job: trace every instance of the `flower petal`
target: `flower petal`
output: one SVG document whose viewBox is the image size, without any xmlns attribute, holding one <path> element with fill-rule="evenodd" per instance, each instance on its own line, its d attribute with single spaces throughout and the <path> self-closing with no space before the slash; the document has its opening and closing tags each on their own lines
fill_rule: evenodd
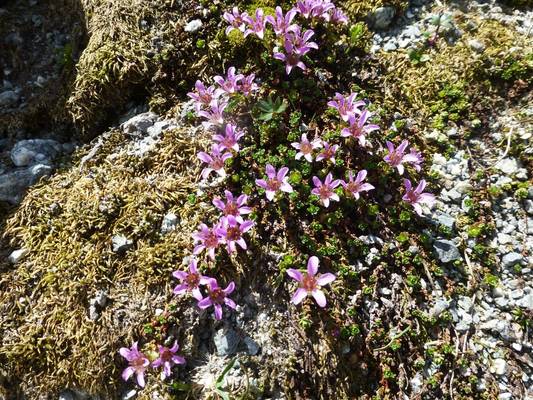
<svg viewBox="0 0 533 400">
<path fill-rule="evenodd" d="M 303 278 L 303 276 L 301 272 L 295 269 L 294 269 L 291 268 L 286 271 L 289 276 L 295 280 L 301 282 Z"/>
<path fill-rule="evenodd" d="M 312 276 L 316 275 L 317 272 L 319 267 L 319 261 L 318 257 L 314 256 L 310 257 L 307 264 L 307 268 L 308 274 Z"/>
<path fill-rule="evenodd" d="M 297 305 L 307 296 L 307 292 L 306 290 L 302 288 L 298 288 L 294 294 L 291 299 L 291 302 L 296 305 Z"/>
<path fill-rule="evenodd" d="M 321 274 L 317 279 L 317 283 L 319 286 L 323 286 L 328 284 L 332 282 L 336 279 L 336 276 L 334 274 L 330 273 L 323 273 L 325 274 Z"/>
<path fill-rule="evenodd" d="M 325 307 L 327 302 L 324 294 L 321 290 L 316 289 L 311 292 L 311 293 L 317 303 L 320 307 Z"/>
</svg>

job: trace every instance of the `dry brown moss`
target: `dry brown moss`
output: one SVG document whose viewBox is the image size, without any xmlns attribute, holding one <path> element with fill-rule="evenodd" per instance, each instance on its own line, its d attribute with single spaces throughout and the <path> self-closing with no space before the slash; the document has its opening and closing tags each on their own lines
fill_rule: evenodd
<svg viewBox="0 0 533 400">
<path fill-rule="evenodd" d="M 380 7 L 386 6 L 390 6 L 394 7 L 397 11 L 397 13 L 402 12 L 405 10 L 408 4 L 408 1 L 402 0 L 349 0 L 345 2 L 338 2 L 337 4 L 344 10 L 346 10 L 347 14 L 354 20 L 360 20 L 366 18 L 369 13 Z"/>
<path fill-rule="evenodd" d="M 0 324 L 4 333 L 0 338 L 0 359 L 8 367 L 7 375 L 11 381 L 3 383 L 13 396 L 19 393 L 51 393 L 65 387 L 79 387 L 96 392 L 112 390 L 119 372 L 114 370 L 117 349 L 132 340 L 142 325 L 171 292 L 169 274 L 190 246 L 190 229 L 197 227 L 199 215 L 187 201 L 198 173 L 198 164 L 193 162 L 200 140 L 191 137 L 186 128 L 167 132 L 156 151 L 141 161 L 127 154 L 123 148 L 126 139 L 122 132 L 113 132 L 96 156 L 80 171 L 78 167 L 58 174 L 48 182 L 33 188 L 8 224 L 5 234 L 15 246 L 27 248 L 29 252 L 23 263 L 0 274 Z M 104 309 L 100 318 L 94 322 L 88 318 L 89 299 L 100 289 L 108 290 L 111 306 Z M 158 233 L 162 218 L 168 211 L 173 211 L 182 218 L 179 230 L 163 236 Z M 123 255 L 114 254 L 111 247 L 111 236 L 121 233 L 134 241 L 134 249 Z"/>
</svg>

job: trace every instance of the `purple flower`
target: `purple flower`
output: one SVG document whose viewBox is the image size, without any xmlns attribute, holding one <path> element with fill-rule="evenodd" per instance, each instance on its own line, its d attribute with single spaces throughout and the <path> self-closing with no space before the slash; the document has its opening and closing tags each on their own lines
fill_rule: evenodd
<svg viewBox="0 0 533 400">
<path fill-rule="evenodd" d="M 233 66 L 228 68 L 227 78 L 218 75 L 213 78 L 216 83 L 221 87 L 218 89 L 218 93 L 222 94 L 223 93 L 232 94 L 237 92 L 239 86 L 238 82 L 244 78 L 244 75 L 240 74 L 235 74 L 236 69 Z"/>
<path fill-rule="evenodd" d="M 334 165 L 336 161 L 335 159 L 335 155 L 339 147 L 338 145 L 334 145 L 330 146 L 327 142 L 322 142 L 323 146 L 323 149 L 316 158 L 317 161 L 326 160 L 330 160 Z"/>
<path fill-rule="evenodd" d="M 180 280 L 181 283 L 174 288 L 173 293 L 177 295 L 183 294 L 190 291 L 195 299 L 200 300 L 203 298 L 198 285 L 204 285 L 208 283 L 208 278 L 201 275 L 200 274 L 197 268 L 197 261 L 192 258 L 189 264 L 188 272 L 184 271 L 174 271 L 172 275 L 176 278 Z"/>
<path fill-rule="evenodd" d="M 330 20 L 332 23 L 339 24 L 344 24 L 348 23 L 348 17 L 340 10 L 336 8 L 330 11 Z"/>
<path fill-rule="evenodd" d="M 208 293 L 207 297 L 198 302 L 198 308 L 205 309 L 213 305 L 215 312 L 215 318 L 218 320 L 222 319 L 222 305 L 224 304 L 233 309 L 237 308 L 236 307 L 236 303 L 232 300 L 226 297 L 234 291 L 235 287 L 234 282 L 230 282 L 226 289 L 223 289 L 218 286 L 217 279 L 211 278 L 208 287 Z"/>
<path fill-rule="evenodd" d="M 255 78 L 255 74 L 251 74 L 249 75 L 244 77 L 239 87 L 239 89 L 244 96 L 248 96 L 259 89 L 259 88 L 257 84 L 253 82 Z"/>
<path fill-rule="evenodd" d="M 206 179 L 211 172 L 214 171 L 221 177 L 225 177 L 226 173 L 224 169 L 224 164 L 226 160 L 232 157 L 230 152 L 223 152 L 224 146 L 217 144 L 213 144 L 212 147 L 211 154 L 204 152 L 199 152 L 197 156 L 200 160 L 209 165 L 201 171 L 201 175 L 203 179 Z"/>
<path fill-rule="evenodd" d="M 330 12 L 334 10 L 335 8 L 334 4 L 329 0 L 315 0 L 315 4 L 313 8 L 311 16 L 315 18 L 321 18 L 328 22 L 330 21 Z"/>
<path fill-rule="evenodd" d="M 364 170 L 359 171 L 355 180 L 353 179 L 354 177 L 352 170 L 349 173 L 348 181 L 341 181 L 342 186 L 347 192 L 351 193 L 356 200 L 358 200 L 360 196 L 359 193 L 365 191 L 369 191 L 376 188 L 374 186 L 368 183 L 363 183 L 367 175 L 367 171 Z"/>
<path fill-rule="evenodd" d="M 266 21 L 264 18 L 264 13 L 262 9 L 258 8 L 255 14 L 255 20 L 248 16 L 243 17 L 243 20 L 250 26 L 244 33 L 245 37 L 252 33 L 256 34 L 260 39 L 264 39 L 264 32 L 266 25 Z"/>
<path fill-rule="evenodd" d="M 311 143 L 308 139 L 306 134 L 301 134 L 301 139 L 300 143 L 296 142 L 290 144 L 299 151 L 294 158 L 298 160 L 303 156 L 308 162 L 312 162 L 313 160 L 312 156 L 313 150 L 322 147 L 321 140 L 319 139 L 314 139 Z"/>
<path fill-rule="evenodd" d="M 273 28 L 276 35 L 282 35 L 288 32 L 293 31 L 298 26 L 295 24 L 290 24 L 298 12 L 294 9 L 290 9 L 284 17 L 281 7 L 277 6 L 275 12 L 275 16 L 268 16 L 265 18 L 267 22 L 271 24 Z"/>
<path fill-rule="evenodd" d="M 209 129 L 214 126 L 218 126 L 224 124 L 224 118 L 223 114 L 224 110 L 227 106 L 227 101 L 221 99 L 220 103 L 215 100 L 213 100 L 210 105 L 208 110 L 204 110 L 198 111 L 198 116 L 205 118 L 207 121 L 201 122 L 205 129 Z"/>
<path fill-rule="evenodd" d="M 361 112 L 358 108 L 365 105 L 365 101 L 355 101 L 357 93 L 351 93 L 346 99 L 341 93 L 336 93 L 334 99 L 328 102 L 327 105 L 333 108 L 337 109 L 342 120 L 346 122 L 351 115 L 360 114 Z"/>
<path fill-rule="evenodd" d="M 386 142 L 387 147 L 389 152 L 383 159 L 393 167 L 397 168 L 400 175 L 403 175 L 404 171 L 403 163 L 411 163 L 418 172 L 421 168 L 420 165 L 423 160 L 421 154 L 412 149 L 409 154 L 405 154 L 405 151 L 408 145 L 409 144 L 407 140 L 403 140 L 400 145 L 395 149 L 394 144 L 389 141 Z"/>
<path fill-rule="evenodd" d="M 421 180 L 417 187 L 414 190 L 411 183 L 409 179 L 404 179 L 404 184 L 406 191 L 402 199 L 412 205 L 416 213 L 420 216 L 422 215 L 422 209 L 421 205 L 424 204 L 431 208 L 435 202 L 435 196 L 430 193 L 422 193 L 427 184 L 425 180 Z"/>
<path fill-rule="evenodd" d="M 306 66 L 301 60 L 301 55 L 297 54 L 293 45 L 288 39 L 285 39 L 284 47 L 285 53 L 279 52 L 274 52 L 273 57 L 286 63 L 286 72 L 288 76 L 294 67 L 298 67 L 302 70 L 306 70 Z"/>
<path fill-rule="evenodd" d="M 312 179 L 315 186 L 310 193 L 317 195 L 322 203 L 326 208 L 329 206 L 330 200 L 336 201 L 340 200 L 338 195 L 334 191 L 335 188 L 341 184 L 341 180 L 333 180 L 331 173 L 328 173 L 323 183 L 318 177 L 314 176 Z"/>
<path fill-rule="evenodd" d="M 246 12 L 240 13 L 237 7 L 233 7 L 232 12 L 233 13 L 225 12 L 222 17 L 231 25 L 226 28 L 225 34 L 229 34 L 234 28 L 244 33 L 246 28 L 245 18 L 249 17 Z"/>
<path fill-rule="evenodd" d="M 236 251 L 236 244 L 238 244 L 242 249 L 247 250 L 247 244 L 242 236 L 254 226 L 254 222 L 249 220 L 244 220 L 241 224 L 233 215 L 229 215 L 222 218 L 221 223 L 217 229 L 217 234 L 223 239 L 227 246 L 228 252 L 232 253 Z"/>
<path fill-rule="evenodd" d="M 176 340 L 171 348 L 170 348 L 159 345 L 158 344 L 159 356 L 152 364 L 152 368 L 157 368 L 163 366 L 163 370 L 162 374 L 163 378 L 168 378 L 171 374 L 171 369 L 173 365 L 185 364 L 185 360 L 183 357 L 176 355 L 179 348 Z"/>
<path fill-rule="evenodd" d="M 294 47 L 294 52 L 298 55 L 302 56 L 309 52 L 312 49 L 318 49 L 318 45 L 314 42 L 309 41 L 314 34 L 314 30 L 307 30 L 302 33 L 300 27 L 297 25 L 293 32 L 291 32 L 287 35 L 287 39 L 291 42 Z"/>
<path fill-rule="evenodd" d="M 227 124 L 225 128 L 225 136 L 218 134 L 213 135 L 213 140 L 217 142 L 221 148 L 229 150 L 232 149 L 238 152 L 239 150 L 239 146 L 238 141 L 244 136 L 244 132 L 238 131 L 236 126 L 231 124 Z"/>
<path fill-rule="evenodd" d="M 215 91 L 214 85 L 206 88 L 202 81 L 197 80 L 195 84 L 195 92 L 190 92 L 186 95 L 195 101 L 195 108 L 197 112 L 204 107 L 210 107 L 213 102 L 218 98 L 218 94 Z"/>
<path fill-rule="evenodd" d="M 331 273 L 320 274 L 318 277 L 316 275 L 318 271 L 319 264 L 319 260 L 315 255 L 309 258 L 307 265 L 307 273 L 302 273 L 295 269 L 288 269 L 287 273 L 290 277 L 299 282 L 299 287 L 291 298 L 291 302 L 296 305 L 309 295 L 313 296 L 315 300 L 320 307 L 326 307 L 326 298 L 320 287 L 324 286 L 334 281 L 337 277 Z"/>
<path fill-rule="evenodd" d="M 302 16 L 306 18 L 310 18 L 314 9 L 316 5 L 316 0 L 301 0 L 297 2 L 296 7 L 297 12 L 299 12 Z"/>
<path fill-rule="evenodd" d="M 195 241 L 195 243 L 200 242 L 200 243 L 196 245 L 193 251 L 193 254 L 196 255 L 200 254 L 203 250 L 207 250 L 210 258 L 214 260 L 215 256 L 215 249 L 221 244 L 222 240 L 221 236 L 217 232 L 220 224 L 215 225 L 214 227 L 210 228 L 206 225 L 202 223 L 199 228 L 199 231 L 194 233 L 192 236 Z"/>
<path fill-rule="evenodd" d="M 354 115 L 349 115 L 349 121 L 350 127 L 342 129 L 341 134 L 342 137 L 352 137 L 358 140 L 360 145 L 364 147 L 366 144 L 366 139 L 365 135 L 371 132 L 379 129 L 379 125 L 370 124 L 366 124 L 368 120 L 371 115 L 366 109 L 357 117 Z"/>
<path fill-rule="evenodd" d="M 242 215 L 248 214 L 252 211 L 250 207 L 244 206 L 247 202 L 247 197 L 245 194 L 241 194 L 236 200 L 233 195 L 229 190 L 225 190 L 226 203 L 219 198 L 215 198 L 213 201 L 214 206 L 221 210 L 225 216 L 233 216 L 238 222 L 242 224 L 243 220 Z"/>
<path fill-rule="evenodd" d="M 129 362 L 129 366 L 122 372 L 122 377 L 124 381 L 128 381 L 131 376 L 135 373 L 136 375 L 137 382 L 140 387 L 144 387 L 145 385 L 144 373 L 150 364 L 149 360 L 143 353 L 138 350 L 138 342 L 134 342 L 131 349 L 125 348 L 120 348 L 119 353 L 123 357 Z"/>
<path fill-rule="evenodd" d="M 267 180 L 261 179 L 257 179 L 256 182 L 257 185 L 266 190 L 266 196 L 268 200 L 272 201 L 276 193 L 280 190 L 287 193 L 293 193 L 293 188 L 288 182 L 288 177 L 286 176 L 289 170 L 287 167 L 283 167 L 278 170 L 277 174 L 275 168 L 271 165 L 267 163 L 266 168 Z"/>
</svg>

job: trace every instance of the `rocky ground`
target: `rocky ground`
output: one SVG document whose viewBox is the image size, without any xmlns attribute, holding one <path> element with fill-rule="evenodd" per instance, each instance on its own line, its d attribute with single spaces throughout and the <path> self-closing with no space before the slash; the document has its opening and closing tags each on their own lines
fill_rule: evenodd
<svg viewBox="0 0 533 400">
<path fill-rule="evenodd" d="M 530 162 L 532 154 L 533 113 L 531 94 L 525 91 L 520 102 L 506 102 L 484 121 L 486 129 L 472 134 L 459 123 L 449 123 L 444 129 L 426 125 L 419 131 L 433 152 L 427 156 L 430 176 L 441 189 L 436 206 L 422 219 L 428 227 L 422 233 L 438 266 L 438 272 L 428 270 L 415 281 L 407 281 L 400 271 L 394 271 L 384 280 L 378 280 L 370 297 L 361 287 L 351 297 L 351 305 L 359 307 L 369 331 L 378 327 L 392 314 L 403 315 L 406 308 L 418 312 L 405 330 L 392 327 L 384 337 L 383 355 L 394 342 L 409 338 L 409 329 L 425 331 L 428 339 L 414 351 L 416 359 L 410 359 L 408 352 L 393 355 L 401 367 L 391 381 L 401 389 L 385 398 L 533 399 L 533 345 L 532 341 L 533 299 L 533 191 Z M 324 357 L 323 346 L 318 340 L 305 350 L 297 335 L 305 335 L 293 310 L 275 302 L 281 292 L 260 277 L 236 295 L 239 308 L 215 324 L 205 312 L 198 319 L 192 310 L 179 314 L 180 323 L 190 328 L 174 327 L 170 332 L 177 337 L 196 338 L 182 348 L 193 355 L 186 369 L 180 372 L 172 393 L 217 398 L 236 392 L 244 398 L 292 399 L 290 385 L 297 386 L 298 372 L 312 371 L 310 351 Z M 190 103 L 181 103 L 172 117 L 156 115 L 145 106 L 132 107 L 128 114 L 116 116 L 116 129 L 98 136 L 93 142 L 83 145 L 50 131 L 8 133 L 0 142 L 0 202 L 8 203 L 10 211 L 23 201 L 27 189 L 44 177 L 54 178 L 55 169 L 89 170 L 97 176 L 96 162 L 112 163 L 120 159 L 120 165 L 142 174 L 152 166 L 149 156 L 168 145 L 163 139 L 179 128 L 187 131 L 175 139 L 202 143 L 202 128 L 189 125 Z M 370 53 L 377 57 L 402 51 L 421 62 L 419 51 L 427 38 L 437 32 L 451 47 L 464 33 L 455 22 L 468 20 L 474 32 L 478 20 L 496 20 L 533 39 L 533 10 L 525 8 L 511 9 L 497 1 L 448 2 L 412 0 L 402 14 L 393 7 L 382 6 L 369 16 L 372 28 Z M 138 307 L 158 318 L 166 314 L 164 290 L 148 290 L 135 306 L 123 291 L 124 281 L 117 285 L 103 285 L 100 291 L 90 293 L 85 309 L 88 321 L 113 320 L 116 325 L 125 326 L 130 314 L 144 320 Z M 3 86 L 0 92 L 0 113 L 7 114 L 22 111 L 34 92 L 60 76 L 53 68 L 56 59 L 42 61 L 29 76 L 3 57 Z M 399 240 L 393 243 L 379 231 L 358 237 L 370 250 L 351 268 L 362 276 L 381 266 L 390 252 L 407 245 Z M 260 365 L 272 365 L 278 360 L 309 357 L 290 373 L 289 389 L 274 385 L 267 396 L 262 394 Z M 188 220 L 166 202 L 157 209 L 164 216 L 161 221 L 146 220 L 162 238 L 181 230 L 188 232 L 196 226 L 184 226 Z M 355 362 L 362 377 L 367 369 L 360 341 L 338 340 L 339 356 Z M 127 223 L 119 220 L 116 233 L 109 240 L 110 261 L 141 245 L 118 230 Z M 65 27 L 46 30 L 46 45 L 39 50 L 53 55 L 55 47 L 63 49 L 71 33 Z M 87 398 L 86 388 L 73 385 L 52 393 L 41 393 L 41 397 L 59 398 L 65 400 Z M 3 50 L 32 42 L 31 38 L 17 31 L 5 37 Z M 275 268 L 283 256 L 273 252 L 254 262 L 255 267 Z M 12 266 L 23 262 L 29 251 L 24 247 L 10 247 L 8 262 Z M 142 394 L 133 384 L 122 385 L 114 397 L 128 399 Z M 36 9 L 22 22 L 42 27 L 37 1 L 32 3 Z M 157 382 L 146 396 L 163 399 L 168 388 Z M 4 341 L 12 346 L 19 333 L 10 320 Z M 425 253 L 422 243 L 408 243 L 407 252 L 414 256 Z M 472 39 L 467 43 L 474 52 L 482 55 L 487 44 Z M 417 124 L 414 115 L 397 115 L 397 120 L 408 126 Z M 69 156 L 79 145 L 83 151 L 73 167 L 69 165 Z M 32 297 L 21 289 L 20 308 Z M 323 393 L 293 398 L 334 398 Z M 65 179 L 65 188 L 86 176 Z M 109 199 L 109 208 L 100 212 L 113 214 L 113 199 Z M 0 17 L 13 12 L 14 8 L 0 9 Z M 0 385 L 7 380 L 0 365 Z M 160 183 L 163 171 L 150 177 Z M 281 341 L 274 332 L 289 332 Z M 367 388 L 388 386 L 374 381 Z M 116 130 L 125 142 L 115 143 Z M 446 327 L 439 331 L 434 320 Z M 173 163 L 165 159 L 176 176 Z M 373 396 L 370 389 L 361 398 Z M 389 129 L 398 129 L 395 121 Z M 283 373 L 272 369 L 272 375 Z M 15 398 L 8 391 L 6 398 Z M 465 393 L 466 386 L 474 389 Z"/>
</svg>

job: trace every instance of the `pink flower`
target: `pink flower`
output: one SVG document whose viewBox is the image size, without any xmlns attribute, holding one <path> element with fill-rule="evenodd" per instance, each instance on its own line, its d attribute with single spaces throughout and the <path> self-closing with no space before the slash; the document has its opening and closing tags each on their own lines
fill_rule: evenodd
<svg viewBox="0 0 533 400">
<path fill-rule="evenodd" d="M 271 165 L 267 163 L 266 168 L 267 180 L 261 179 L 257 179 L 256 182 L 257 185 L 266 190 L 266 196 L 268 200 L 272 201 L 276 193 L 280 190 L 287 193 L 293 193 L 293 188 L 288 182 L 288 177 L 286 176 L 289 170 L 287 167 L 283 167 L 278 170 L 277 174 L 275 168 Z"/>
<path fill-rule="evenodd" d="M 366 104 L 364 101 L 355 101 L 357 93 L 351 93 L 346 99 L 341 93 L 336 93 L 334 99 L 326 103 L 331 107 L 337 109 L 342 120 L 346 122 L 348 121 L 351 115 L 359 114 L 362 112 L 358 109 Z"/>
<path fill-rule="evenodd" d="M 205 86 L 201 81 L 197 80 L 195 84 L 195 92 L 190 92 L 186 95 L 195 101 L 195 108 L 198 113 L 202 108 L 206 107 L 210 107 L 213 102 L 218 98 L 218 93 L 216 95 L 214 85 L 207 88 Z"/>
<path fill-rule="evenodd" d="M 351 193 L 357 201 L 360 197 L 359 192 L 369 191 L 375 189 L 375 187 L 368 183 L 363 183 L 367 175 L 367 171 L 363 170 L 359 171 L 355 180 L 354 181 L 354 176 L 352 171 L 349 172 L 349 177 L 348 181 L 341 181 L 342 186 L 347 192 Z"/>
<path fill-rule="evenodd" d="M 222 17 L 231 25 L 226 28 L 225 34 L 229 34 L 234 28 L 244 33 L 246 29 L 245 18 L 249 17 L 246 12 L 240 13 L 237 7 L 233 7 L 232 12 L 233 13 L 225 12 Z"/>
<path fill-rule="evenodd" d="M 211 154 L 204 152 L 199 152 L 197 156 L 200 160 L 209 165 L 205 168 L 201 172 L 202 179 L 206 179 L 212 171 L 215 171 L 219 176 L 224 177 L 227 175 L 224 169 L 224 165 L 225 161 L 232 157 L 230 152 L 223 152 L 224 146 L 217 144 L 213 144 L 212 147 Z"/>
<path fill-rule="evenodd" d="M 198 285 L 204 285 L 208 283 L 208 278 L 201 275 L 200 274 L 197 268 L 197 261 L 192 258 L 189 264 L 188 272 L 184 271 L 174 271 L 172 275 L 176 278 L 180 280 L 181 283 L 174 288 L 173 293 L 177 295 L 183 294 L 190 291 L 195 299 L 200 300 L 203 298 Z"/>
<path fill-rule="evenodd" d="M 266 20 L 264 18 L 264 13 L 262 9 L 258 8 L 255 15 L 255 20 L 248 16 L 243 17 L 243 19 L 250 27 L 243 33 L 245 37 L 252 33 L 256 34 L 260 39 L 264 39 L 264 32 L 266 24 Z"/>
<path fill-rule="evenodd" d="M 218 320 L 222 319 L 222 305 L 224 304 L 232 309 L 236 309 L 236 303 L 232 300 L 226 297 L 234 291 L 235 287 L 234 282 L 230 282 L 226 289 L 221 289 L 218 285 L 217 280 L 211 277 L 208 289 L 209 293 L 208 293 L 207 297 L 198 302 L 198 308 L 205 309 L 213 305 L 215 312 L 215 318 Z"/>
<path fill-rule="evenodd" d="M 409 179 L 404 179 L 404 183 L 406 191 L 402 199 L 412 205 L 416 213 L 420 216 L 422 215 L 422 209 L 421 205 L 425 204 L 431 208 L 435 202 L 435 196 L 430 193 L 422 193 L 427 184 L 425 180 L 421 180 L 417 187 L 414 190 L 411 183 Z"/>
<path fill-rule="evenodd" d="M 243 220 L 242 215 L 248 214 L 252 211 L 250 207 L 244 206 L 247 202 L 248 197 L 244 194 L 242 194 L 235 199 L 233 195 L 229 190 L 225 190 L 226 203 L 219 198 L 215 198 L 213 201 L 214 206 L 221 210 L 225 216 L 233 216 L 238 222 L 242 224 Z"/>
<path fill-rule="evenodd" d="M 400 175 L 403 175 L 404 171 L 403 163 L 411 163 L 418 172 L 421 169 L 420 164 L 423 160 L 421 154 L 417 152 L 412 149 L 409 154 L 405 154 L 405 151 L 408 145 L 408 140 L 403 140 L 400 145 L 395 149 L 394 144 L 389 141 L 386 142 L 387 147 L 389 152 L 383 159 L 393 167 L 396 167 Z"/>
<path fill-rule="evenodd" d="M 239 151 L 239 146 L 238 141 L 244 136 L 244 132 L 238 131 L 236 126 L 232 124 L 227 124 L 225 128 L 225 136 L 218 134 L 213 135 L 213 140 L 217 142 L 222 148 L 228 150 L 232 149 L 237 152 Z"/>
<path fill-rule="evenodd" d="M 347 24 L 348 22 L 348 17 L 340 10 L 336 8 L 330 11 L 330 20 L 332 23 L 339 24 Z"/>
<path fill-rule="evenodd" d="M 321 140 L 319 139 L 315 139 L 310 143 L 306 134 L 302 134 L 300 143 L 295 142 L 290 144 L 299 151 L 296 155 L 294 159 L 299 160 L 303 156 L 308 162 L 312 162 L 313 160 L 312 156 L 313 150 L 322 147 Z"/>
<path fill-rule="evenodd" d="M 284 17 L 281 7 L 277 6 L 275 13 L 275 17 L 271 16 L 266 16 L 266 22 L 270 23 L 272 26 L 276 35 L 282 35 L 295 29 L 297 25 L 291 23 L 298 12 L 294 9 L 289 10 Z"/>
<path fill-rule="evenodd" d="M 299 12 L 303 17 L 308 18 L 312 16 L 312 13 L 316 5 L 316 0 L 302 0 L 297 2 L 296 7 L 297 12 Z"/>
<path fill-rule="evenodd" d="M 244 96 L 248 96 L 259 89 L 259 88 L 257 84 L 253 82 L 255 78 L 255 74 L 251 74 L 249 75 L 244 77 L 239 87 L 239 89 Z"/>
<path fill-rule="evenodd" d="M 318 177 L 314 176 L 312 179 L 315 187 L 310 193 L 317 195 L 322 203 L 326 208 L 329 206 L 330 200 L 336 201 L 340 200 L 338 195 L 334 191 L 335 188 L 341 184 L 341 180 L 333 180 L 331 172 L 330 174 L 329 172 L 325 179 L 324 184 Z"/>
<path fill-rule="evenodd" d="M 330 146 L 327 142 L 322 142 L 323 146 L 323 149 L 316 158 L 316 161 L 327 160 L 331 161 L 334 165 L 336 161 L 335 159 L 335 155 L 339 147 L 338 145 L 334 145 Z"/>
<path fill-rule="evenodd" d="M 286 37 L 292 44 L 294 47 L 294 52 L 298 55 L 302 56 L 308 53 L 312 49 L 318 49 L 318 45 L 314 42 L 309 41 L 314 34 L 314 30 L 307 30 L 302 33 L 300 27 L 296 25 L 294 31 L 288 33 Z"/>
<path fill-rule="evenodd" d="M 195 243 L 200 242 L 200 243 L 196 245 L 193 251 L 193 254 L 196 255 L 200 254 L 203 250 L 207 250 L 210 258 L 214 260 L 215 258 L 215 249 L 221 244 L 222 240 L 221 236 L 217 232 L 220 225 L 218 224 L 211 228 L 204 224 L 201 224 L 199 228 L 200 230 L 192 235 Z"/>
<path fill-rule="evenodd" d="M 185 364 L 185 360 L 183 357 L 176 355 L 179 348 L 176 340 L 171 348 L 170 348 L 159 345 L 158 344 L 159 356 L 152 364 L 152 368 L 157 368 L 163 366 L 163 370 L 162 374 L 163 378 L 168 378 L 171 374 L 171 369 L 173 365 Z"/>
<path fill-rule="evenodd" d="M 334 4 L 329 1 L 331 0 L 315 0 L 315 4 L 312 11 L 312 17 L 317 18 L 321 18 L 329 23 L 330 19 L 330 12 L 334 10 L 335 8 Z"/>
<path fill-rule="evenodd" d="M 366 124 L 368 119 L 371 115 L 366 109 L 357 117 L 354 115 L 349 115 L 349 121 L 350 127 L 342 129 L 341 134 L 342 137 L 352 137 L 358 140 L 360 145 L 364 147 L 366 144 L 366 140 L 365 135 L 371 132 L 379 129 L 379 126 L 372 124 Z"/>
<path fill-rule="evenodd" d="M 285 65 L 287 76 L 291 73 L 292 69 L 296 67 L 300 68 L 302 70 L 306 70 L 306 66 L 301 60 L 301 55 L 296 53 L 294 45 L 286 38 L 284 43 L 284 47 L 285 53 L 279 52 L 274 52 L 273 56 L 274 58 L 285 62 L 286 66 Z"/>
<path fill-rule="evenodd" d="M 254 221 L 246 220 L 241 223 L 232 215 L 227 215 L 229 216 L 221 218 L 221 223 L 217 229 L 217 234 L 223 239 L 227 246 L 228 252 L 232 253 L 236 251 L 236 244 L 238 244 L 242 249 L 247 250 L 247 244 L 242 236 L 254 226 Z"/>
<path fill-rule="evenodd" d="M 225 108 L 226 108 L 228 103 L 223 98 L 220 102 L 213 100 L 210 105 L 208 110 L 204 110 L 198 111 L 197 115 L 206 119 L 202 124 L 204 128 L 209 129 L 214 126 L 218 126 L 224 124 L 224 117 L 223 113 Z"/>
<path fill-rule="evenodd" d="M 122 377 L 124 381 L 128 381 L 131 376 L 135 373 L 138 385 L 141 387 L 145 386 L 144 372 L 145 372 L 150 363 L 149 359 L 141 352 L 138 349 L 138 342 L 134 342 L 131 349 L 125 348 L 124 347 L 119 350 L 120 355 L 126 359 L 129 363 L 129 365 L 122 373 Z"/>
<path fill-rule="evenodd" d="M 302 273 L 295 269 L 288 269 L 287 273 L 290 277 L 299 282 L 299 287 L 291 298 L 291 302 L 296 305 L 309 295 L 313 296 L 315 300 L 320 307 L 326 307 L 326 298 L 320 287 L 324 286 L 332 282 L 336 279 L 335 275 L 331 273 L 322 274 L 316 277 L 319 265 L 319 260 L 315 255 L 309 258 L 307 265 L 307 273 Z"/>
<path fill-rule="evenodd" d="M 221 87 L 218 89 L 218 93 L 223 94 L 223 93 L 232 94 L 237 92 L 239 86 L 238 83 L 240 81 L 245 77 L 241 74 L 235 74 L 236 69 L 233 66 L 228 69 L 227 77 L 223 77 L 218 75 L 213 78 L 216 83 Z"/>
</svg>

